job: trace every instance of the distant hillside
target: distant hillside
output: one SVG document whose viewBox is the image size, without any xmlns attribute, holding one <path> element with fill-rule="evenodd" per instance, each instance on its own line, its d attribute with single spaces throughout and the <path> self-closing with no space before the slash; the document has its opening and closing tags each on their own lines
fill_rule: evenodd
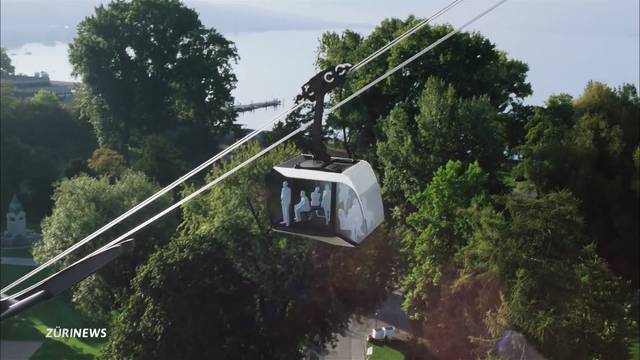
<svg viewBox="0 0 640 360">
<path fill-rule="evenodd" d="M 75 27 L 83 18 L 93 13 L 93 8 L 102 2 L 93 0 L 64 0 L 56 1 L 53 7 L 50 2 L 42 0 L 27 0 L 23 1 L 9 0 L 3 0 L 0 4 L 0 40 L 2 47 L 9 48 L 18 47 L 26 43 L 34 42 L 52 44 L 57 41 L 68 42 L 75 36 Z M 197 10 L 204 24 L 215 28 L 222 33 L 255 32 L 282 30 L 306 30 L 336 28 L 361 27 L 361 24 L 350 24 L 326 21 L 312 18 L 302 18 L 271 11 L 249 7 L 245 5 L 219 4 L 213 4 L 202 1 L 186 1 L 187 5 Z"/>
</svg>

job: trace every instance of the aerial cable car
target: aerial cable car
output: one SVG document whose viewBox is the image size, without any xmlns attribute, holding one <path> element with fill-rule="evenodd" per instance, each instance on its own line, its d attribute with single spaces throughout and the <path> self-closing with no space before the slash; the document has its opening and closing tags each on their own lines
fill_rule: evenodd
<svg viewBox="0 0 640 360">
<path fill-rule="evenodd" d="M 311 131 L 313 155 L 303 154 L 274 167 L 266 177 L 268 209 L 272 230 L 322 241 L 330 244 L 351 247 L 361 245 L 367 238 L 384 220 L 384 210 L 378 181 L 370 164 L 366 161 L 329 156 L 321 138 L 324 109 L 324 95 L 342 84 L 352 66 L 348 64 L 340 64 L 318 73 L 302 86 L 302 93 L 296 97 L 296 102 L 305 101 L 314 102 L 314 118 Z"/>
</svg>

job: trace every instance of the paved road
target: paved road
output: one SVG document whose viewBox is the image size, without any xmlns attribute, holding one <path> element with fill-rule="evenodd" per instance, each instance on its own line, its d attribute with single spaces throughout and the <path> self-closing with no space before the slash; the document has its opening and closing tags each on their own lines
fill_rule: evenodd
<svg viewBox="0 0 640 360">
<path fill-rule="evenodd" d="M 402 301 L 402 295 L 398 292 L 393 292 L 385 301 L 377 311 L 377 316 L 363 318 L 359 321 L 353 318 L 350 322 L 349 328 L 345 335 L 339 336 L 337 344 L 335 348 L 327 348 L 322 355 L 322 360 L 363 360 L 365 352 L 366 338 L 372 328 L 383 326 L 395 326 L 398 331 L 399 337 L 406 339 L 409 335 L 408 331 L 409 327 L 408 317 L 401 307 Z"/>
<path fill-rule="evenodd" d="M 0 359 L 5 360 L 27 360 L 39 349 L 43 342 L 37 341 L 23 341 L 1 340 L 0 343 Z"/>
<path fill-rule="evenodd" d="M 33 259 L 34 258 L 16 257 L 0 257 L 0 264 L 16 265 L 23 266 L 35 266 L 36 264 Z"/>
</svg>

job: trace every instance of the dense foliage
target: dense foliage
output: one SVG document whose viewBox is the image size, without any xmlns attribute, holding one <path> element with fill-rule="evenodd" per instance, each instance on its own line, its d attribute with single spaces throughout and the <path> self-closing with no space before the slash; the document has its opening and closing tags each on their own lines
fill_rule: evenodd
<svg viewBox="0 0 640 360">
<path fill-rule="evenodd" d="M 423 191 L 412 196 L 409 200 L 416 209 L 408 218 L 407 222 L 410 228 L 403 240 L 402 247 L 405 251 L 405 257 L 408 262 L 408 270 L 402 284 L 405 296 L 405 304 L 413 309 L 413 316 L 426 316 L 430 300 L 437 294 L 436 290 L 442 281 L 444 273 L 449 270 L 453 257 L 466 243 L 471 234 L 471 226 L 469 216 L 463 210 L 473 205 L 478 205 L 485 201 L 486 193 L 486 175 L 476 162 L 465 168 L 460 161 L 450 161 L 435 172 L 433 179 Z"/>
<path fill-rule="evenodd" d="M 103 357 L 111 359 L 177 359 L 181 358 L 298 359 L 306 348 L 322 348 L 346 331 L 351 317 L 372 314 L 393 288 L 404 291 L 404 307 L 414 320 L 412 332 L 437 358 L 494 358 L 496 341 L 509 329 L 521 333 L 548 359 L 625 359 L 633 343 L 638 350 L 638 225 L 640 193 L 640 101 L 634 85 L 613 89 L 596 81 L 588 84 L 583 94 L 575 98 L 565 94 L 551 96 L 543 107 L 522 105 L 532 88 L 526 81 L 527 65 L 509 57 L 479 33 L 460 33 L 331 115 L 323 134 L 333 152 L 371 161 L 380 177 L 388 221 L 357 249 L 338 248 L 270 231 L 263 179 L 273 165 L 309 149 L 308 137 L 295 138 L 297 147 L 280 147 L 188 203 L 178 213 L 138 234 L 136 250 L 80 284 L 71 292 L 75 304 L 96 322 L 111 324 Z M 81 117 L 92 125 L 101 147 L 97 151 L 86 129 L 51 93 L 41 92 L 26 102 L 12 98 L 5 83 L 2 88 L 2 197 L 18 192 L 42 200 L 62 173 L 71 177 L 56 184 L 53 213 L 42 222 L 43 240 L 33 250 L 37 261 L 48 259 L 160 189 L 152 180 L 166 185 L 217 147 L 222 136 L 234 130 L 231 92 L 236 82 L 230 66 L 237 58 L 234 46 L 213 29 L 205 29 L 195 12 L 175 0 L 118 0 L 98 8 L 78 26 L 78 36 L 70 46 L 71 63 L 84 82 L 75 103 Z M 352 31 L 322 35 L 317 66 L 357 62 L 415 24 L 419 19 L 386 19 L 366 37 Z M 354 74 L 329 100 L 335 103 L 453 29 L 448 25 L 428 26 Z M 56 266 L 65 266 L 171 203 L 167 196 Z M 260 150 L 252 143 L 209 170 L 210 181 Z M 266 144 L 297 128 L 310 114 L 302 108 L 262 139 Z M 3 50 L 2 74 L 14 72 Z M 199 186 L 198 180 L 182 189 L 185 196 Z"/>
<path fill-rule="evenodd" d="M 638 226 L 640 215 L 640 99 L 634 86 L 627 85 L 614 90 L 601 83 L 593 82 L 588 84 L 583 94 L 574 99 L 567 95 L 552 96 L 548 101 L 546 107 L 537 109 L 527 125 L 526 141 L 521 148 L 524 158 L 520 167 L 521 175 L 531 180 L 539 192 L 546 192 L 558 189 L 569 189 L 580 201 L 588 231 L 596 242 L 598 253 L 605 257 L 613 269 L 633 281 L 637 288 L 640 281 L 638 274 L 640 230 Z"/>
<path fill-rule="evenodd" d="M 11 60 L 7 54 L 5 48 L 0 48 L 0 74 L 3 75 L 14 75 L 15 71 L 15 67 L 12 65 Z"/>
<path fill-rule="evenodd" d="M 87 162 L 87 167 L 95 174 L 99 176 L 115 177 L 121 175 L 126 169 L 125 159 L 121 154 L 116 151 L 106 148 L 99 148 L 94 151 L 91 158 Z"/>
<path fill-rule="evenodd" d="M 637 336 L 637 310 L 632 307 L 633 301 L 628 282 L 623 281 L 609 270 L 605 261 L 597 255 L 591 239 L 585 235 L 583 222 L 576 199 L 567 192 L 554 192 L 538 197 L 515 193 L 504 198 L 504 211 L 498 212 L 491 208 L 485 208 L 475 213 L 475 230 L 470 243 L 464 253 L 466 271 L 487 271 L 498 276 L 501 281 L 504 293 L 504 303 L 489 317 L 496 326 L 491 330 L 497 335 L 506 328 L 514 328 L 526 334 L 538 347 L 541 352 L 552 359 L 583 359 L 587 358 L 618 359 L 628 358 L 629 340 Z"/>
<path fill-rule="evenodd" d="M 183 173 L 186 165 L 192 165 L 207 158 L 219 142 L 219 138 L 235 130 L 232 91 L 236 80 L 230 65 L 237 59 L 234 45 L 213 29 L 208 29 L 199 21 L 197 13 L 176 0 L 138 0 L 134 1 L 116 1 L 97 7 L 94 15 L 86 18 L 78 25 L 78 35 L 70 45 L 69 52 L 74 74 L 80 76 L 85 86 L 77 95 L 82 115 L 94 126 L 100 145 L 120 152 L 128 160 L 142 149 L 140 168 L 149 171 L 148 175 L 164 183 L 166 176 L 160 163 L 173 158 L 154 158 L 145 152 L 159 150 L 160 142 L 147 136 L 163 136 L 186 162 L 175 161 L 169 164 Z M 149 164 L 152 159 L 158 164 Z"/>
<path fill-rule="evenodd" d="M 407 200 L 424 189 L 437 169 L 449 160 L 458 160 L 468 164 L 477 161 L 484 171 L 489 172 L 495 180 L 496 173 L 505 160 L 506 141 L 503 128 L 495 109 L 486 97 L 466 99 L 458 97 L 454 88 L 435 78 L 428 78 L 415 110 L 408 102 L 399 103 L 383 121 L 382 128 L 386 138 L 378 142 L 377 151 L 380 164 L 384 174 L 383 185 L 386 198 L 389 205 L 407 206 Z"/>
<path fill-rule="evenodd" d="M 484 96 L 484 100 L 493 106 L 495 114 L 517 104 L 525 97 L 531 94 L 531 87 L 525 80 L 527 65 L 519 61 L 508 59 L 505 53 L 496 49 L 494 44 L 478 33 L 462 33 L 454 36 L 406 67 L 399 75 L 393 76 L 364 93 L 355 101 L 344 106 L 329 119 L 329 124 L 336 130 L 346 129 L 345 147 L 350 156 L 364 158 L 376 163 L 376 145 L 378 141 L 385 140 L 384 119 L 399 102 L 415 106 L 427 84 L 428 77 L 437 77 L 454 88 L 458 96 L 465 99 Z M 322 68 L 329 65 L 347 62 L 355 64 L 416 24 L 420 19 L 411 16 L 405 20 L 386 19 L 366 37 L 352 31 L 346 31 L 341 34 L 330 32 L 322 35 L 318 65 Z M 333 101 L 339 101 L 367 83 L 371 81 L 452 30 L 450 25 L 439 25 L 422 29 L 354 74 L 344 86 L 336 91 Z"/>
<path fill-rule="evenodd" d="M 471 358 L 487 356 L 501 332 L 512 327 L 520 331 L 549 358 L 624 358 L 637 328 L 637 301 L 623 276 L 637 287 L 639 154 L 638 145 L 640 111 L 635 87 L 627 85 L 615 90 L 599 83 L 590 83 L 583 94 L 574 100 L 568 95 L 552 96 L 544 107 L 523 106 L 522 99 L 531 93 L 525 78 L 527 65 L 510 59 L 479 34 L 463 34 L 430 52 L 399 75 L 391 77 L 336 113 L 329 121 L 348 153 L 372 161 L 381 175 L 385 202 L 393 228 L 391 242 L 398 244 L 402 253 L 402 287 L 405 292 L 405 307 L 416 320 L 416 334 L 426 339 L 431 353 L 443 358 Z M 350 31 L 323 35 L 318 63 L 322 67 L 343 62 L 355 63 L 408 28 L 416 19 L 386 20 L 366 37 Z M 446 25 L 426 29 L 356 73 L 331 99 L 337 102 L 449 30 Z M 488 222 L 492 215 L 505 223 Z"/>
<path fill-rule="evenodd" d="M 107 177 L 95 178 L 85 175 L 61 181 L 56 187 L 53 197 L 54 205 L 52 213 L 42 221 L 42 240 L 35 245 L 33 252 L 35 260 L 41 263 L 53 257 L 156 192 L 159 188 L 143 174 L 126 170 L 121 177 L 111 180 Z M 73 300 L 84 315 L 89 319 L 103 324 L 109 320 L 109 312 L 117 308 L 129 293 L 129 282 L 134 275 L 136 266 L 144 262 L 154 248 L 167 241 L 175 228 L 175 221 L 167 220 L 153 225 L 135 235 L 135 249 L 132 254 L 123 256 L 104 269 L 74 287 L 72 294 Z M 54 265 L 57 270 L 78 260 L 167 206 L 170 200 L 164 196 L 154 203 L 76 251 Z"/>
<path fill-rule="evenodd" d="M 114 324 L 114 334 L 109 343 L 106 357 L 117 359 L 166 359 L 203 357 L 226 359 L 298 359 L 306 346 L 320 346 L 334 338 L 337 332 L 345 332 L 350 316 L 372 312 L 388 291 L 391 275 L 388 268 L 379 266 L 393 252 L 381 232 L 360 249 L 334 247 L 270 232 L 266 215 L 263 178 L 273 165 L 298 153 L 294 147 L 284 147 L 260 159 L 255 164 L 234 175 L 208 193 L 194 200 L 185 207 L 179 235 L 152 256 L 149 262 L 140 268 L 133 284 L 134 292 Z M 209 177 L 215 177 L 259 150 L 255 145 L 241 151 L 231 162 L 215 169 Z"/>
<path fill-rule="evenodd" d="M 62 177 L 75 160 L 87 158 L 95 147 L 95 140 L 90 127 L 79 121 L 73 110 L 60 103 L 53 93 L 43 90 L 39 91 L 30 99 L 17 99 L 11 95 L 11 87 L 3 82 L 0 110 L 1 184 L 2 214 L 5 214 L 9 203 L 16 194 L 28 211 L 28 220 L 34 228 L 42 218 L 50 212 L 51 206 L 50 198 L 53 191 L 52 183 Z M 1 221 L 4 225 L 4 215 Z"/>
<path fill-rule="evenodd" d="M 517 182 L 504 177 L 507 188 L 492 188 L 489 175 L 495 167 L 473 163 L 465 170 L 461 161 L 449 162 L 432 173 L 408 164 L 428 166 L 434 157 L 429 151 L 403 150 L 385 168 L 385 187 L 391 180 L 405 186 L 405 212 L 396 210 L 397 227 L 406 266 L 403 284 L 406 310 L 420 321 L 417 332 L 429 340 L 430 351 L 444 358 L 477 357 L 490 352 L 496 339 L 507 329 L 516 329 L 524 334 L 548 358 L 625 358 L 637 334 L 638 304 L 630 280 L 637 281 L 637 194 L 634 184 L 638 181 L 633 156 L 638 144 L 638 104 L 635 89 L 628 86 L 614 91 L 599 83 L 591 83 L 576 101 L 565 95 L 551 97 L 546 107 L 534 109 L 526 125 L 526 142 L 515 150 L 523 157 L 512 171 Z M 382 142 L 377 151 L 394 155 L 391 149 L 415 148 L 421 133 L 422 116 L 409 117 L 393 109 L 388 126 L 388 139 L 396 139 L 392 146 Z M 461 129 L 461 140 L 441 142 L 448 147 L 462 146 L 469 137 Z M 397 204 L 397 192 L 387 192 L 387 204 Z M 428 144 L 437 149 L 440 138 L 433 138 Z M 437 131 L 448 126 L 435 124 L 430 131 Z M 460 159 L 453 151 L 443 158 Z M 465 117 L 453 115 L 459 119 L 447 121 L 450 126 Z M 498 199 L 486 196 L 501 193 Z M 460 315 L 442 316 L 453 311 Z M 425 179 L 432 179 L 420 190 Z M 444 108 L 439 103 L 431 109 Z M 413 126 L 417 131 L 406 131 Z"/>
</svg>

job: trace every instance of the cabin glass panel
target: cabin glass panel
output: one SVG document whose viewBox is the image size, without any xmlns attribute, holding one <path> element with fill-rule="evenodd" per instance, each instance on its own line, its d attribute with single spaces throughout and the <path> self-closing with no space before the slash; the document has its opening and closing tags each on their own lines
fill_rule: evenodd
<svg viewBox="0 0 640 360">
<path fill-rule="evenodd" d="M 274 228 L 312 235 L 326 236 L 333 235 L 335 226 L 334 213 L 335 184 L 331 182 L 288 178 L 281 176 L 272 176 L 269 182 L 269 211 L 271 222 Z"/>
<path fill-rule="evenodd" d="M 367 228 L 365 237 L 367 236 L 384 221 L 383 205 L 381 199 L 380 190 L 376 183 L 369 187 L 367 190 L 360 194 L 360 198 L 364 215 L 365 222 Z"/>
<path fill-rule="evenodd" d="M 366 221 L 362 209 L 362 207 L 354 190 L 353 190 L 347 185 L 339 183 L 337 186 L 336 215 L 337 225 L 336 230 L 340 235 L 353 241 L 360 242 L 367 236 L 367 230 Z"/>
</svg>

